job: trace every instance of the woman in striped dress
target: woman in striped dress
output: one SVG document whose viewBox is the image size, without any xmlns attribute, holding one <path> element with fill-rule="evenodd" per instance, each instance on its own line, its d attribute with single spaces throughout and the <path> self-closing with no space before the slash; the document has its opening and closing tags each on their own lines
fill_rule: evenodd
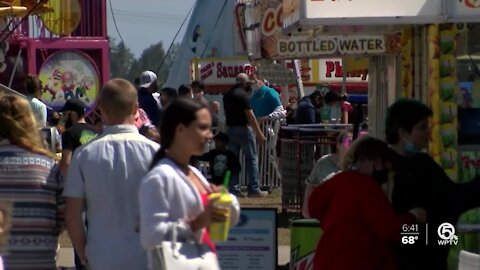
<svg viewBox="0 0 480 270">
<path fill-rule="evenodd" d="M 52 155 L 43 145 L 40 132 L 37 128 L 36 122 L 27 100 L 16 96 L 6 95 L 0 97 L 0 200 L 5 201 L 12 204 L 11 228 L 4 258 L 5 269 L 12 270 L 18 269 L 27 270 L 52 270 L 57 268 L 55 259 L 59 234 L 62 229 L 63 213 L 62 209 L 63 205 L 61 194 L 62 183 Z"/>
</svg>

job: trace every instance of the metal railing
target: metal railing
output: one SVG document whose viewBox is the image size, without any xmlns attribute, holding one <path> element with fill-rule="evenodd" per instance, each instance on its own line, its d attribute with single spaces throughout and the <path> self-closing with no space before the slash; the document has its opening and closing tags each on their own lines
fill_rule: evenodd
<svg viewBox="0 0 480 270">
<path fill-rule="evenodd" d="M 281 175 L 278 164 L 277 150 L 276 149 L 281 124 L 281 120 L 267 120 L 259 123 L 262 130 L 267 140 L 264 145 L 257 145 L 257 149 L 259 170 L 259 185 L 262 187 L 267 187 L 272 188 L 281 186 Z M 245 157 L 241 150 L 240 156 L 241 172 L 239 178 L 239 183 L 241 187 L 246 187 L 248 182 L 245 167 Z"/>
<path fill-rule="evenodd" d="M 12 95 L 16 95 L 24 98 L 28 98 L 25 95 L 17 91 L 16 91 L 5 85 L 0 83 L 0 93 L 10 94 Z M 46 106 L 48 110 L 54 111 L 54 109 L 48 106 Z"/>
<path fill-rule="evenodd" d="M 322 124 L 318 125 L 295 125 L 282 127 L 281 148 L 281 159 L 280 157 L 282 180 L 282 210 L 289 210 L 300 211 L 302 206 L 305 187 L 305 180 L 310 174 L 317 160 L 321 157 L 332 152 L 332 147 L 335 143 L 339 133 L 345 130 L 351 130 L 353 125 L 331 124 Z"/>
</svg>

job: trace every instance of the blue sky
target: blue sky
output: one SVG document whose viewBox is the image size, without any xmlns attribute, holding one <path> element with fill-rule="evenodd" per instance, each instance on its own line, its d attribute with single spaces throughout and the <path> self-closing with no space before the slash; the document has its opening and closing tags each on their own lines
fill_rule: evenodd
<svg viewBox="0 0 480 270">
<path fill-rule="evenodd" d="M 153 44 L 163 41 L 164 48 L 168 48 L 181 24 L 190 9 L 194 4 L 195 0 L 110 0 L 112 5 L 118 27 L 121 34 L 126 44 L 131 50 L 138 57 L 144 49 Z M 113 23 L 111 11 L 107 1 L 108 34 L 113 37 L 118 41 L 120 40 Z M 187 22 L 178 36 L 175 42 L 181 42 L 185 30 L 188 22 Z"/>
</svg>

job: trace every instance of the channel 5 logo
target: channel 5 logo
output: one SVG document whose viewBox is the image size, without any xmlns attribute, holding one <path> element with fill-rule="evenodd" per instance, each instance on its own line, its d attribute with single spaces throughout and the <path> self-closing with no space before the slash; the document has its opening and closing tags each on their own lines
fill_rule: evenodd
<svg viewBox="0 0 480 270">
<path fill-rule="evenodd" d="M 441 245 L 457 245 L 458 241 L 458 237 L 455 234 L 455 228 L 452 224 L 448 223 L 443 223 L 437 228 L 437 233 L 440 239 L 438 240 L 438 244 Z"/>
</svg>

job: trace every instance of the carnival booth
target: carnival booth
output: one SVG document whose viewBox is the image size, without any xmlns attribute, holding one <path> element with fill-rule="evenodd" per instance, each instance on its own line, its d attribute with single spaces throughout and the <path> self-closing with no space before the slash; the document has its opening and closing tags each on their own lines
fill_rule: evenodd
<svg viewBox="0 0 480 270">
<path fill-rule="evenodd" d="M 67 99 L 75 97 L 81 99 L 92 108 L 100 87 L 109 78 L 108 45 L 106 29 L 106 0 L 49 0 L 47 1 L 11 1 L 11 6 L 16 10 L 22 7 L 15 6 L 21 2 L 26 10 L 18 17 L 4 17 L 2 21 L 2 44 L 0 48 L 3 56 L 0 71 L 0 82 L 18 91 L 23 93 L 23 81 L 28 74 L 37 74 L 43 83 L 44 91 L 42 98 L 46 105 L 55 109 L 59 109 Z M 32 2 L 29 7 L 27 2 Z"/>
<path fill-rule="evenodd" d="M 341 43 L 345 43 L 345 35 L 363 35 L 357 42 L 350 42 L 351 46 L 365 49 L 365 47 L 392 49 L 396 52 L 388 55 L 386 51 L 369 55 L 369 121 L 370 133 L 378 137 L 383 138 L 383 127 L 385 107 L 399 97 L 406 97 L 418 99 L 428 104 L 434 112 L 432 124 L 432 137 L 429 153 L 444 169 L 452 180 L 462 182 L 469 181 L 478 174 L 477 167 L 479 144 L 478 121 L 479 117 L 476 100 L 480 94 L 478 55 L 480 53 L 479 26 L 475 23 L 480 21 L 480 2 L 467 0 L 453 1 L 424 0 L 403 2 L 393 0 L 371 1 L 323 1 L 289 0 L 284 3 L 284 30 L 289 33 L 314 31 L 319 34 L 310 38 L 311 45 L 308 54 L 312 54 L 330 47 L 317 44 L 337 43 L 337 49 Z M 457 264 L 456 259 L 461 248 L 476 253 L 480 252 L 479 226 L 480 214 L 477 209 L 464 213 L 457 227 L 458 243 L 451 249 L 450 268 L 455 269 Z M 387 38 L 384 43 L 370 43 L 366 37 L 373 35 L 397 35 L 396 39 L 392 40 Z"/>
</svg>

